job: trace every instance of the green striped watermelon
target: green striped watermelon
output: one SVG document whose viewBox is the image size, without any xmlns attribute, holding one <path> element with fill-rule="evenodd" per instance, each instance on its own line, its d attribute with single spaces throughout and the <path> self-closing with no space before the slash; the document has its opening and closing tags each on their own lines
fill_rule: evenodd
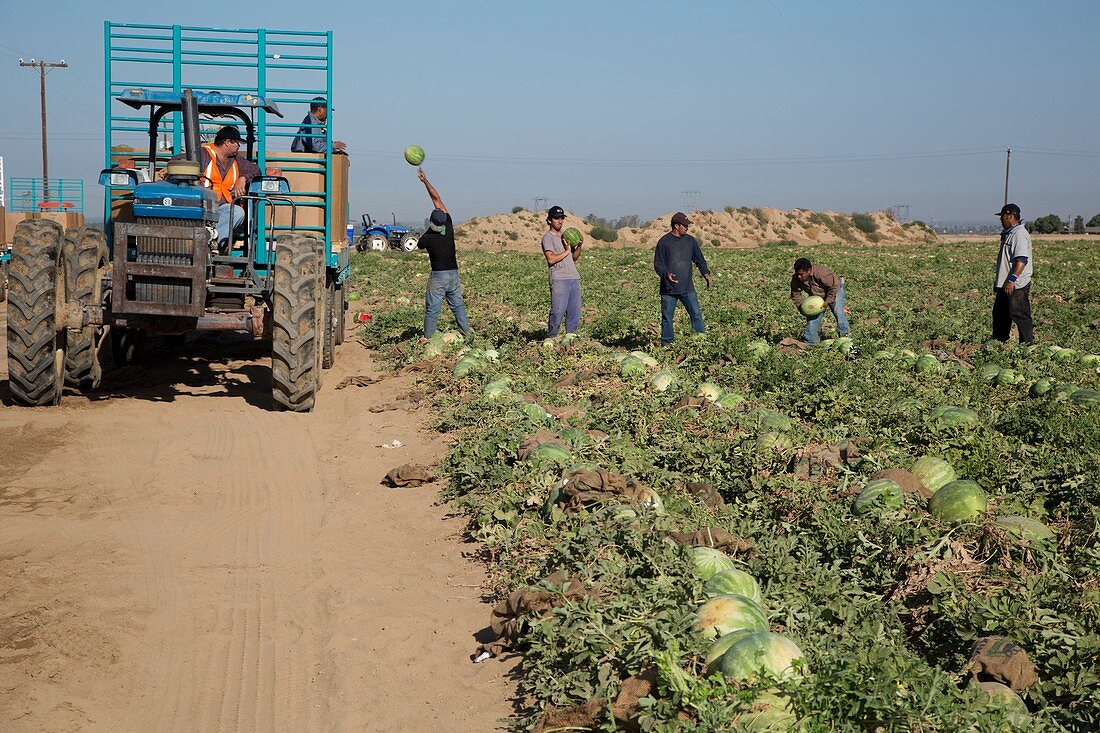
<svg viewBox="0 0 1100 733">
<path fill-rule="evenodd" d="M 738 568 L 734 567 L 721 570 L 705 582 L 704 590 L 709 596 L 730 595 L 740 595 L 748 598 L 763 606 L 763 597 L 758 582 L 752 575 Z"/>
<path fill-rule="evenodd" d="M 701 546 L 693 546 L 688 551 L 692 559 L 696 574 L 704 581 L 708 581 L 715 575 L 724 570 L 732 569 L 736 567 L 734 560 L 721 551 L 714 548 Z"/>
<path fill-rule="evenodd" d="M 581 232 L 575 228 L 569 227 L 562 232 L 562 241 L 570 247 L 574 247 L 581 243 L 582 239 Z"/>
<path fill-rule="evenodd" d="M 750 682 L 765 678 L 790 679 L 802 673 L 795 669 L 795 661 L 804 659 L 804 654 L 797 644 L 785 636 L 767 631 L 758 631 L 739 640 L 728 649 L 719 661 L 719 670 L 731 679 L 740 682 Z"/>
<path fill-rule="evenodd" d="M 920 357 L 913 366 L 915 372 L 927 374 L 937 373 L 942 369 L 939 361 L 934 355 L 927 354 Z"/>
<path fill-rule="evenodd" d="M 940 520 L 950 523 L 962 522 L 974 519 L 979 516 L 986 510 L 988 503 L 988 497 L 976 482 L 967 480 L 954 480 L 939 488 L 929 501 L 928 507 L 930 512 Z"/>
<path fill-rule="evenodd" d="M 697 626 L 707 637 L 718 637 L 740 629 L 750 629 L 754 631 L 767 631 L 768 625 L 764 611 L 760 605 L 751 599 L 741 595 L 729 594 L 717 596 L 704 603 L 697 613 Z"/>
<path fill-rule="evenodd" d="M 407 162 L 412 165 L 417 166 L 421 165 L 425 158 L 425 152 L 421 146 L 413 145 L 405 147 L 404 156 Z"/>
<path fill-rule="evenodd" d="M 900 485 L 889 479 L 881 478 L 870 481 L 863 489 L 853 502 L 853 512 L 860 515 L 874 513 L 880 513 L 900 509 L 904 504 L 904 493 Z"/>
<path fill-rule="evenodd" d="M 1037 520 L 1017 515 L 1011 515 L 997 519 L 993 524 L 1003 530 L 1008 537 L 1018 544 L 1026 546 L 1051 542 L 1055 539 L 1054 533 L 1048 526 Z"/>
<path fill-rule="evenodd" d="M 1084 388 L 1074 391 L 1069 397 L 1069 401 L 1076 404 L 1095 404 L 1100 402 L 1100 391 L 1093 389 Z"/>
<path fill-rule="evenodd" d="M 732 645 L 749 634 L 754 633 L 752 629 L 739 629 L 723 635 L 713 642 L 709 648 L 705 656 L 705 662 L 709 672 L 717 671 L 718 668 L 716 663 Z"/>
<path fill-rule="evenodd" d="M 943 459 L 926 456 L 917 460 L 909 470 L 927 489 L 934 492 L 943 486 L 957 478 L 954 469 Z"/>
</svg>

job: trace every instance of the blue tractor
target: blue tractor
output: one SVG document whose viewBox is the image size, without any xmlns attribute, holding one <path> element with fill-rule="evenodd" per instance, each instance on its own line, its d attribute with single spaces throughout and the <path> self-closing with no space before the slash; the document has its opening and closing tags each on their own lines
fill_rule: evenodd
<svg viewBox="0 0 1100 733">
<path fill-rule="evenodd" d="M 99 176 L 106 189 L 105 232 L 83 227 L 65 231 L 53 221 L 22 221 L 15 232 L 8 303 L 8 384 L 13 403 L 29 406 L 56 405 L 64 385 L 79 389 L 99 386 L 105 363 L 127 364 L 147 334 L 178 335 L 199 331 L 234 331 L 270 343 L 272 408 L 301 412 L 313 409 L 323 369 L 331 365 L 343 334 L 344 282 L 350 271 L 348 246 L 332 237 L 332 154 L 277 154 L 266 142 L 283 138 L 287 148 L 298 126 L 275 121 L 283 116 L 276 102 L 264 94 L 269 85 L 296 102 L 331 92 L 331 73 L 323 84 L 296 88 L 274 80 L 282 43 L 295 54 L 284 68 L 327 69 L 331 53 L 331 33 L 107 24 L 107 167 Z M 230 119 L 243 135 L 242 155 L 256 160 L 262 172 L 231 203 L 246 212 L 242 223 L 220 248 L 215 231 L 220 201 L 200 165 L 200 114 Z M 220 46 L 257 75 L 243 81 L 249 91 L 205 92 L 181 79 L 189 66 L 221 69 L 207 59 Z M 147 65 L 146 56 L 132 53 L 134 40 L 141 39 L 146 55 L 173 61 L 171 82 L 151 81 L 145 87 L 112 80 L 112 68 L 123 61 Z M 299 165 L 318 170 L 316 190 L 292 193 L 287 179 Z M 116 144 L 121 132 L 145 135 L 147 150 Z M 323 49 L 308 62 L 306 47 Z M 330 132 L 317 133 L 331 147 Z M 254 44 L 255 57 L 249 61 L 248 43 Z M 162 140 L 175 138 L 166 151 Z"/>
<path fill-rule="evenodd" d="M 361 252 L 368 251 L 383 251 L 390 249 L 412 252 L 416 250 L 420 237 L 418 233 L 397 224 L 395 214 L 391 214 L 393 224 L 384 224 L 372 219 L 369 214 L 362 215 L 363 231 L 356 241 L 356 249 Z"/>
</svg>

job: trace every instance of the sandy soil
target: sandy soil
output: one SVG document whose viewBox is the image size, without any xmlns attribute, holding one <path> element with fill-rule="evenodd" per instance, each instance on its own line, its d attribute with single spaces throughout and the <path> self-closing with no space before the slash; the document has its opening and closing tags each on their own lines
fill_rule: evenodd
<svg viewBox="0 0 1100 733">
<path fill-rule="evenodd" d="M 438 435 L 425 430 L 426 411 L 368 412 L 410 388 L 411 378 L 375 372 L 369 353 L 350 337 L 326 377 L 316 412 L 306 415 L 268 412 L 269 370 L 262 348 L 243 342 L 197 341 L 109 377 L 106 389 L 90 397 L 66 396 L 59 407 L 46 409 L 0 408 L 0 730 L 10 733 L 53 731 L 180 731 L 492 731 L 512 710 L 514 662 L 470 663 L 476 634 L 488 624 L 490 606 L 482 601 L 483 568 L 465 555 L 475 547 L 461 542 L 464 522 L 433 502 L 438 486 L 391 490 L 379 484 L 388 469 L 407 462 L 434 463 L 447 447 Z M 381 377 L 381 382 L 336 389 L 347 377 Z M 6 372 L 0 372 L 0 391 L 6 393 Z"/>
</svg>

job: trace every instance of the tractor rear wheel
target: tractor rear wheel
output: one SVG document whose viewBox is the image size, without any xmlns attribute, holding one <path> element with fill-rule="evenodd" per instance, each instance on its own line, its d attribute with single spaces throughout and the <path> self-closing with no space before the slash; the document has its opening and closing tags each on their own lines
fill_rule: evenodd
<svg viewBox="0 0 1100 733">
<path fill-rule="evenodd" d="M 386 237 L 381 234 L 372 234 L 368 236 L 368 246 L 371 251 L 385 251 L 388 247 L 388 242 Z"/>
<path fill-rule="evenodd" d="M 69 304 L 79 306 L 92 305 L 99 306 L 103 304 L 103 294 L 102 285 L 108 262 L 108 251 L 105 237 L 101 231 L 81 226 L 66 232 L 63 248 L 63 256 L 66 266 L 67 290 Z M 67 346 L 65 358 L 65 386 L 83 389 L 93 389 L 98 387 L 102 374 L 101 349 L 103 333 L 103 326 L 89 325 L 77 330 L 70 330 L 66 336 Z"/>
<path fill-rule="evenodd" d="M 14 403 L 25 406 L 50 406 L 59 403 L 64 381 L 66 334 L 63 321 L 66 301 L 66 269 L 62 253 L 63 229 L 55 222 L 40 219 L 20 222 L 15 231 L 10 271 L 11 283 L 7 306 L 7 335 L 9 390 Z"/>
<path fill-rule="evenodd" d="M 414 252 L 417 248 L 419 240 L 419 235 L 415 233 L 411 232 L 403 236 L 400 241 L 400 246 L 403 251 L 408 252 Z"/>
<path fill-rule="evenodd" d="M 321 343 L 319 309 L 325 308 L 319 283 L 323 273 L 318 240 L 314 237 L 293 233 L 279 237 L 276 243 L 272 327 L 272 393 L 274 410 L 308 412 L 313 409 L 320 383 Z"/>
<path fill-rule="evenodd" d="M 338 291 L 334 283 L 325 283 L 324 295 L 323 334 L 323 345 L 322 368 L 328 369 L 334 365 L 337 340 L 337 310 L 339 303 L 337 295 Z"/>
</svg>

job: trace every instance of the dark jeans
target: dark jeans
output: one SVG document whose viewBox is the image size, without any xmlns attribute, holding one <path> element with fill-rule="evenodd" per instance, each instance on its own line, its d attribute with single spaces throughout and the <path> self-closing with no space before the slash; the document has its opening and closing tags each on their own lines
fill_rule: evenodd
<svg viewBox="0 0 1100 733">
<path fill-rule="evenodd" d="M 669 295 L 661 294 L 661 340 L 663 344 L 669 344 L 673 342 L 674 338 L 673 322 L 677 302 L 682 302 L 688 313 L 693 330 L 698 333 L 705 333 L 705 328 L 696 292 Z"/>
<path fill-rule="evenodd" d="M 1016 287 L 1011 295 L 1007 295 L 1002 288 L 995 288 L 995 299 L 992 314 L 992 334 L 994 339 L 1004 342 L 1009 340 L 1013 322 L 1017 326 L 1020 343 L 1030 343 L 1034 341 L 1033 326 L 1029 299 L 1030 283 L 1022 288 Z"/>
<path fill-rule="evenodd" d="M 579 279 L 551 280 L 550 285 L 551 304 L 548 320 L 548 336 L 553 337 L 557 336 L 564 318 L 567 333 L 576 333 L 579 327 L 581 310 L 581 288 Z"/>
</svg>

